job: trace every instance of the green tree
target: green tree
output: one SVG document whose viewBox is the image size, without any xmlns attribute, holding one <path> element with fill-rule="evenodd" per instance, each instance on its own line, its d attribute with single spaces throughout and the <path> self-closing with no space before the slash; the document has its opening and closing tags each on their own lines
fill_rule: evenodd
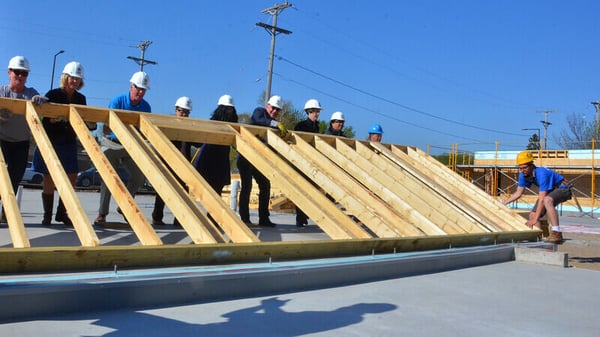
<svg viewBox="0 0 600 337">
<path fill-rule="evenodd" d="M 540 140 L 537 133 L 535 133 L 529 138 L 529 142 L 526 149 L 529 150 L 539 150 L 540 148 Z"/>
</svg>

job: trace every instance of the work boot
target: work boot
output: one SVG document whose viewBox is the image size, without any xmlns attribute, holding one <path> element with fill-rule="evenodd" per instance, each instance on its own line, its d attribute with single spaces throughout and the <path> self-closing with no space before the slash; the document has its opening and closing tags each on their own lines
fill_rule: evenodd
<svg viewBox="0 0 600 337">
<path fill-rule="evenodd" d="M 53 208 L 54 194 L 48 194 L 42 193 L 41 195 L 43 204 L 43 208 L 44 212 L 43 216 L 42 225 L 46 226 L 50 226 L 51 225 Z"/>
<path fill-rule="evenodd" d="M 554 231 L 552 231 L 545 241 L 551 243 L 557 244 L 561 244 L 564 241 L 563 238 L 562 232 Z"/>
<path fill-rule="evenodd" d="M 55 219 L 56 221 L 61 222 L 66 226 L 71 227 L 73 226 L 71 219 L 69 218 L 64 205 L 62 201 L 63 200 L 59 198 L 59 202 L 57 208 Z"/>
</svg>

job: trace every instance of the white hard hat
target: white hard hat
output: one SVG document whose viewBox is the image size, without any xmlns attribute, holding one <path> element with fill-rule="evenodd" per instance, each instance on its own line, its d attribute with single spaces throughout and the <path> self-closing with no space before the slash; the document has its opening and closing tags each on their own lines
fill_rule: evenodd
<svg viewBox="0 0 600 337">
<path fill-rule="evenodd" d="M 267 103 L 273 107 L 280 109 L 282 108 L 282 99 L 280 96 L 276 95 L 275 95 L 271 97 L 270 98 Z"/>
<path fill-rule="evenodd" d="M 11 58 L 8 65 L 8 69 L 16 69 L 21 70 L 30 71 L 29 61 L 23 56 L 16 56 L 12 58 Z"/>
<path fill-rule="evenodd" d="M 181 96 L 183 97 L 178 98 L 175 104 L 175 107 L 179 107 L 190 111 L 192 110 L 192 102 L 190 98 L 185 96 Z"/>
<path fill-rule="evenodd" d="M 133 74 L 130 80 L 130 83 L 134 84 L 136 87 L 147 90 L 149 89 L 149 84 L 150 80 L 148 74 L 142 71 L 140 71 Z"/>
<path fill-rule="evenodd" d="M 344 116 L 342 112 L 336 111 L 338 112 L 334 112 L 331 116 L 330 121 L 337 120 L 345 121 L 344 120 Z"/>
<path fill-rule="evenodd" d="M 66 74 L 72 77 L 83 79 L 83 69 L 82 65 L 78 62 L 73 61 L 66 64 L 63 70 L 63 74 Z"/>
<path fill-rule="evenodd" d="M 226 95 L 222 95 L 218 100 L 218 101 L 217 105 L 222 105 L 226 106 L 235 107 L 233 98 L 231 95 L 225 94 Z"/>
<path fill-rule="evenodd" d="M 305 103 L 304 108 L 304 110 L 313 109 L 317 109 L 321 110 L 323 109 L 320 104 L 318 100 L 314 99 L 310 99 Z"/>
</svg>

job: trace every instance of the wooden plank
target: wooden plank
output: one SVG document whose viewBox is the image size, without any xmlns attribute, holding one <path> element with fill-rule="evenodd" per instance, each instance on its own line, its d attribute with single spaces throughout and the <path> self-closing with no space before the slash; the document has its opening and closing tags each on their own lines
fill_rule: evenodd
<svg viewBox="0 0 600 337">
<path fill-rule="evenodd" d="M 435 186 L 435 190 L 443 196 L 447 200 L 449 204 L 465 211 L 488 230 L 493 231 L 502 231 L 504 224 L 502 219 L 494 213 L 491 213 L 484 209 L 477 203 L 469 202 L 469 196 L 464 194 L 460 189 L 455 189 L 453 185 L 441 183 L 435 180 L 435 176 L 439 175 L 440 167 L 432 165 L 424 165 L 401 151 L 394 153 L 389 149 L 380 143 L 371 143 L 370 145 L 392 162 L 404 168 L 420 180 L 429 185 Z M 462 178 L 456 175 L 456 179 L 462 179 Z"/>
<path fill-rule="evenodd" d="M 454 221 L 467 232 L 471 233 L 484 231 L 498 231 L 495 225 L 485 217 L 480 215 L 476 207 L 472 207 L 462 202 L 461 196 L 455 196 L 447 190 L 446 186 L 438 184 L 427 176 L 419 171 L 420 165 L 417 163 L 410 163 L 395 155 L 379 142 L 356 142 L 356 152 L 360 155 L 368 159 L 385 172 L 392 174 L 395 171 L 399 170 L 403 171 L 410 182 L 419 185 L 423 186 L 422 193 L 427 193 L 430 198 L 435 195 L 437 200 L 444 205 L 446 210 L 442 211 L 447 215 L 454 216 Z M 402 184 L 408 187 L 409 184 Z"/>
<path fill-rule="evenodd" d="M 59 195 L 69 212 L 69 216 L 73 223 L 74 228 L 82 245 L 89 247 L 99 245 L 99 239 L 92 227 L 84 209 L 81 205 L 73 187 L 53 147 L 51 142 L 42 125 L 42 121 L 37 114 L 36 109 L 32 103 L 28 103 L 26 111 L 26 119 L 43 159 L 55 185 Z"/>
<path fill-rule="evenodd" d="M 234 242 L 259 242 L 260 240 L 254 234 L 237 216 L 190 163 L 173 144 L 149 118 L 143 115 L 140 119 L 140 129 L 142 132 L 152 144 L 153 148 L 161 155 L 165 163 L 168 163 L 169 168 L 188 186 L 189 192 L 196 200 L 199 200 L 207 211 L 229 238 Z M 212 227 L 212 223 L 202 212 L 201 217 L 205 217 Z M 197 132 L 204 132 L 201 128 Z"/>
<path fill-rule="evenodd" d="M 174 140 L 185 141 L 197 143 L 201 143 L 223 145 L 234 145 L 235 140 L 239 124 L 208 120 L 202 120 L 189 117 L 178 117 L 159 115 L 151 115 L 146 117 L 163 132 L 169 139 Z M 198 130 L 206 130 L 201 132 Z"/>
<path fill-rule="evenodd" d="M 130 225 L 137 237 L 143 245 L 161 245 L 162 242 L 149 223 L 143 216 L 141 211 L 138 207 L 117 173 L 104 154 L 99 144 L 89 131 L 84 121 L 81 116 L 85 116 L 89 113 L 90 109 L 83 106 L 72 106 L 73 113 L 69 117 L 72 126 L 86 152 L 115 200 L 134 208 L 135 217 L 140 218 L 140 221 Z M 107 116 L 110 111 L 106 110 Z"/>
<path fill-rule="evenodd" d="M 373 177 L 372 172 L 366 171 L 356 164 L 355 158 L 349 158 L 340 152 L 330 144 L 331 140 L 327 140 L 327 137 L 315 136 L 315 146 L 318 150 L 348 173 L 367 187 L 371 191 L 376 194 L 393 208 L 401 217 L 427 235 L 442 235 L 447 233 L 440 228 L 426 216 L 414 210 L 412 206 L 387 187 L 387 185 L 383 184 Z M 333 142 L 335 145 L 335 138 Z"/>
<path fill-rule="evenodd" d="M 376 234 L 380 237 L 405 236 L 420 236 L 424 233 L 407 222 L 388 205 L 343 170 L 333 163 L 325 156 L 318 151 L 302 138 L 297 136 L 294 131 L 295 146 L 289 148 L 289 153 L 283 155 L 297 167 L 317 185 L 324 189 L 326 193 L 330 195 L 360 220 Z M 281 154 L 284 150 L 278 150 Z"/>
<path fill-rule="evenodd" d="M 292 168 L 280 157 L 259 140 L 251 130 L 261 129 L 266 131 L 267 137 L 278 137 L 274 132 L 264 127 L 248 127 L 244 126 L 240 128 L 241 134 L 236 141 L 236 147 L 239 153 L 243 156 L 268 179 L 281 187 L 285 194 L 296 204 L 300 205 L 307 214 L 311 214 L 311 219 L 333 239 L 342 239 L 365 238 L 371 237 L 367 232 L 342 212 L 314 186 Z"/>
<path fill-rule="evenodd" d="M 438 173 L 431 178 L 438 179 L 442 182 L 462 191 L 462 195 L 469 199 L 475 204 L 479 205 L 490 212 L 495 212 L 502 215 L 505 220 L 501 223 L 510 227 L 501 227 L 506 229 L 523 230 L 528 228 L 522 218 L 515 212 L 496 200 L 490 198 L 485 192 L 469 182 L 463 179 L 456 179 L 457 175 L 435 159 L 418 149 L 408 147 L 405 152 L 410 156 L 413 157 L 425 165 L 431 165 L 439 168 Z M 399 146 L 391 146 L 392 153 L 400 152 L 404 152 Z"/>
<path fill-rule="evenodd" d="M 413 180 L 411 176 L 402 171 L 387 172 L 380 167 L 384 163 L 378 162 L 376 164 L 358 154 L 356 150 L 345 144 L 340 142 L 336 142 L 336 149 L 348 158 L 356 163 L 363 171 L 368 172 L 371 176 L 389 189 L 397 196 L 407 201 L 414 210 L 424 215 L 445 232 L 449 234 L 456 234 L 470 232 L 462 227 L 460 223 L 463 219 L 436 194 L 431 193 L 428 186 L 424 186 Z M 390 167 L 384 167 L 389 171 Z"/>
<path fill-rule="evenodd" d="M 5 159 L 1 150 L 0 153 L 0 197 L 4 211 L 8 224 L 9 232 L 14 248 L 23 248 L 30 247 L 30 244 L 24 224 L 12 186 Z"/>
<path fill-rule="evenodd" d="M 110 128 L 144 175 L 167 204 L 174 206 L 171 210 L 178 219 L 194 243 L 210 243 L 225 242 L 225 240 L 209 220 L 204 217 L 193 201 L 188 198 L 185 192 L 170 172 L 151 150 L 139 133 L 131 124 L 128 129 L 118 118 L 115 114 L 111 113 L 109 117 Z M 134 217 L 138 214 L 134 213 L 137 205 L 125 205 L 127 209 L 119 204 L 128 220 L 130 215 Z M 147 223 L 145 217 L 141 216 L 137 219 L 133 218 L 134 222 L 144 219 L 140 224 Z M 128 206 L 136 206 L 135 209 Z"/>
<path fill-rule="evenodd" d="M 445 249 L 456 247 L 476 246 L 509 243 L 516 241 L 535 241 L 541 231 L 519 231 L 511 232 L 432 236 L 424 237 L 312 241 L 276 242 L 225 244 L 184 245 L 142 246 L 104 246 L 84 248 L 78 247 L 41 247 L 20 249 L 0 248 L 0 273 L 11 273 L 40 272 L 87 270 L 112 270 L 116 267 L 120 269 L 165 266 L 185 266 L 194 265 L 198 266 L 256 262 L 273 262 L 297 259 L 308 259 L 350 256 L 369 256 L 373 254 L 384 254 Z"/>
</svg>

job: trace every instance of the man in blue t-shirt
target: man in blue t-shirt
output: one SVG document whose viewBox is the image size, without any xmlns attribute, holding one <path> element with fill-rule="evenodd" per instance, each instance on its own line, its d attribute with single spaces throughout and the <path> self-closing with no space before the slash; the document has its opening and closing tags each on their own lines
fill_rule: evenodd
<svg viewBox="0 0 600 337">
<path fill-rule="evenodd" d="M 521 151 L 517 157 L 517 164 L 519 168 L 518 187 L 514 194 L 503 202 L 505 205 L 520 198 L 526 188 L 530 188 L 534 183 L 539 189 L 538 199 L 532 209 L 526 224 L 530 227 L 534 226 L 541 230 L 540 218 L 547 214 L 548 221 L 552 227 L 552 232 L 546 241 L 560 244 L 563 240 L 562 232 L 560 230 L 558 213 L 554 207 L 559 204 L 572 198 L 571 186 L 563 176 L 547 168 L 541 167 L 537 167 L 533 164 L 534 159 L 532 155 L 529 151 Z"/>
<path fill-rule="evenodd" d="M 99 132 L 100 142 L 102 151 L 116 171 L 121 164 L 128 174 L 127 188 L 130 194 L 134 196 L 144 182 L 145 177 L 139 169 L 127 151 L 126 151 L 108 125 L 104 124 L 101 132 Z M 149 76 L 144 72 L 140 71 L 133 74 L 130 80 L 130 85 L 129 92 L 115 97 L 111 101 L 108 107 L 114 109 L 127 110 L 141 112 L 151 112 L 151 108 L 149 103 L 143 99 L 146 92 L 149 88 Z M 105 183 L 101 182 L 100 195 L 99 216 L 95 219 L 94 224 L 100 225 L 106 222 L 106 216 L 109 212 L 109 208 L 111 195 Z M 120 208 L 116 209 L 120 214 Z"/>
</svg>

